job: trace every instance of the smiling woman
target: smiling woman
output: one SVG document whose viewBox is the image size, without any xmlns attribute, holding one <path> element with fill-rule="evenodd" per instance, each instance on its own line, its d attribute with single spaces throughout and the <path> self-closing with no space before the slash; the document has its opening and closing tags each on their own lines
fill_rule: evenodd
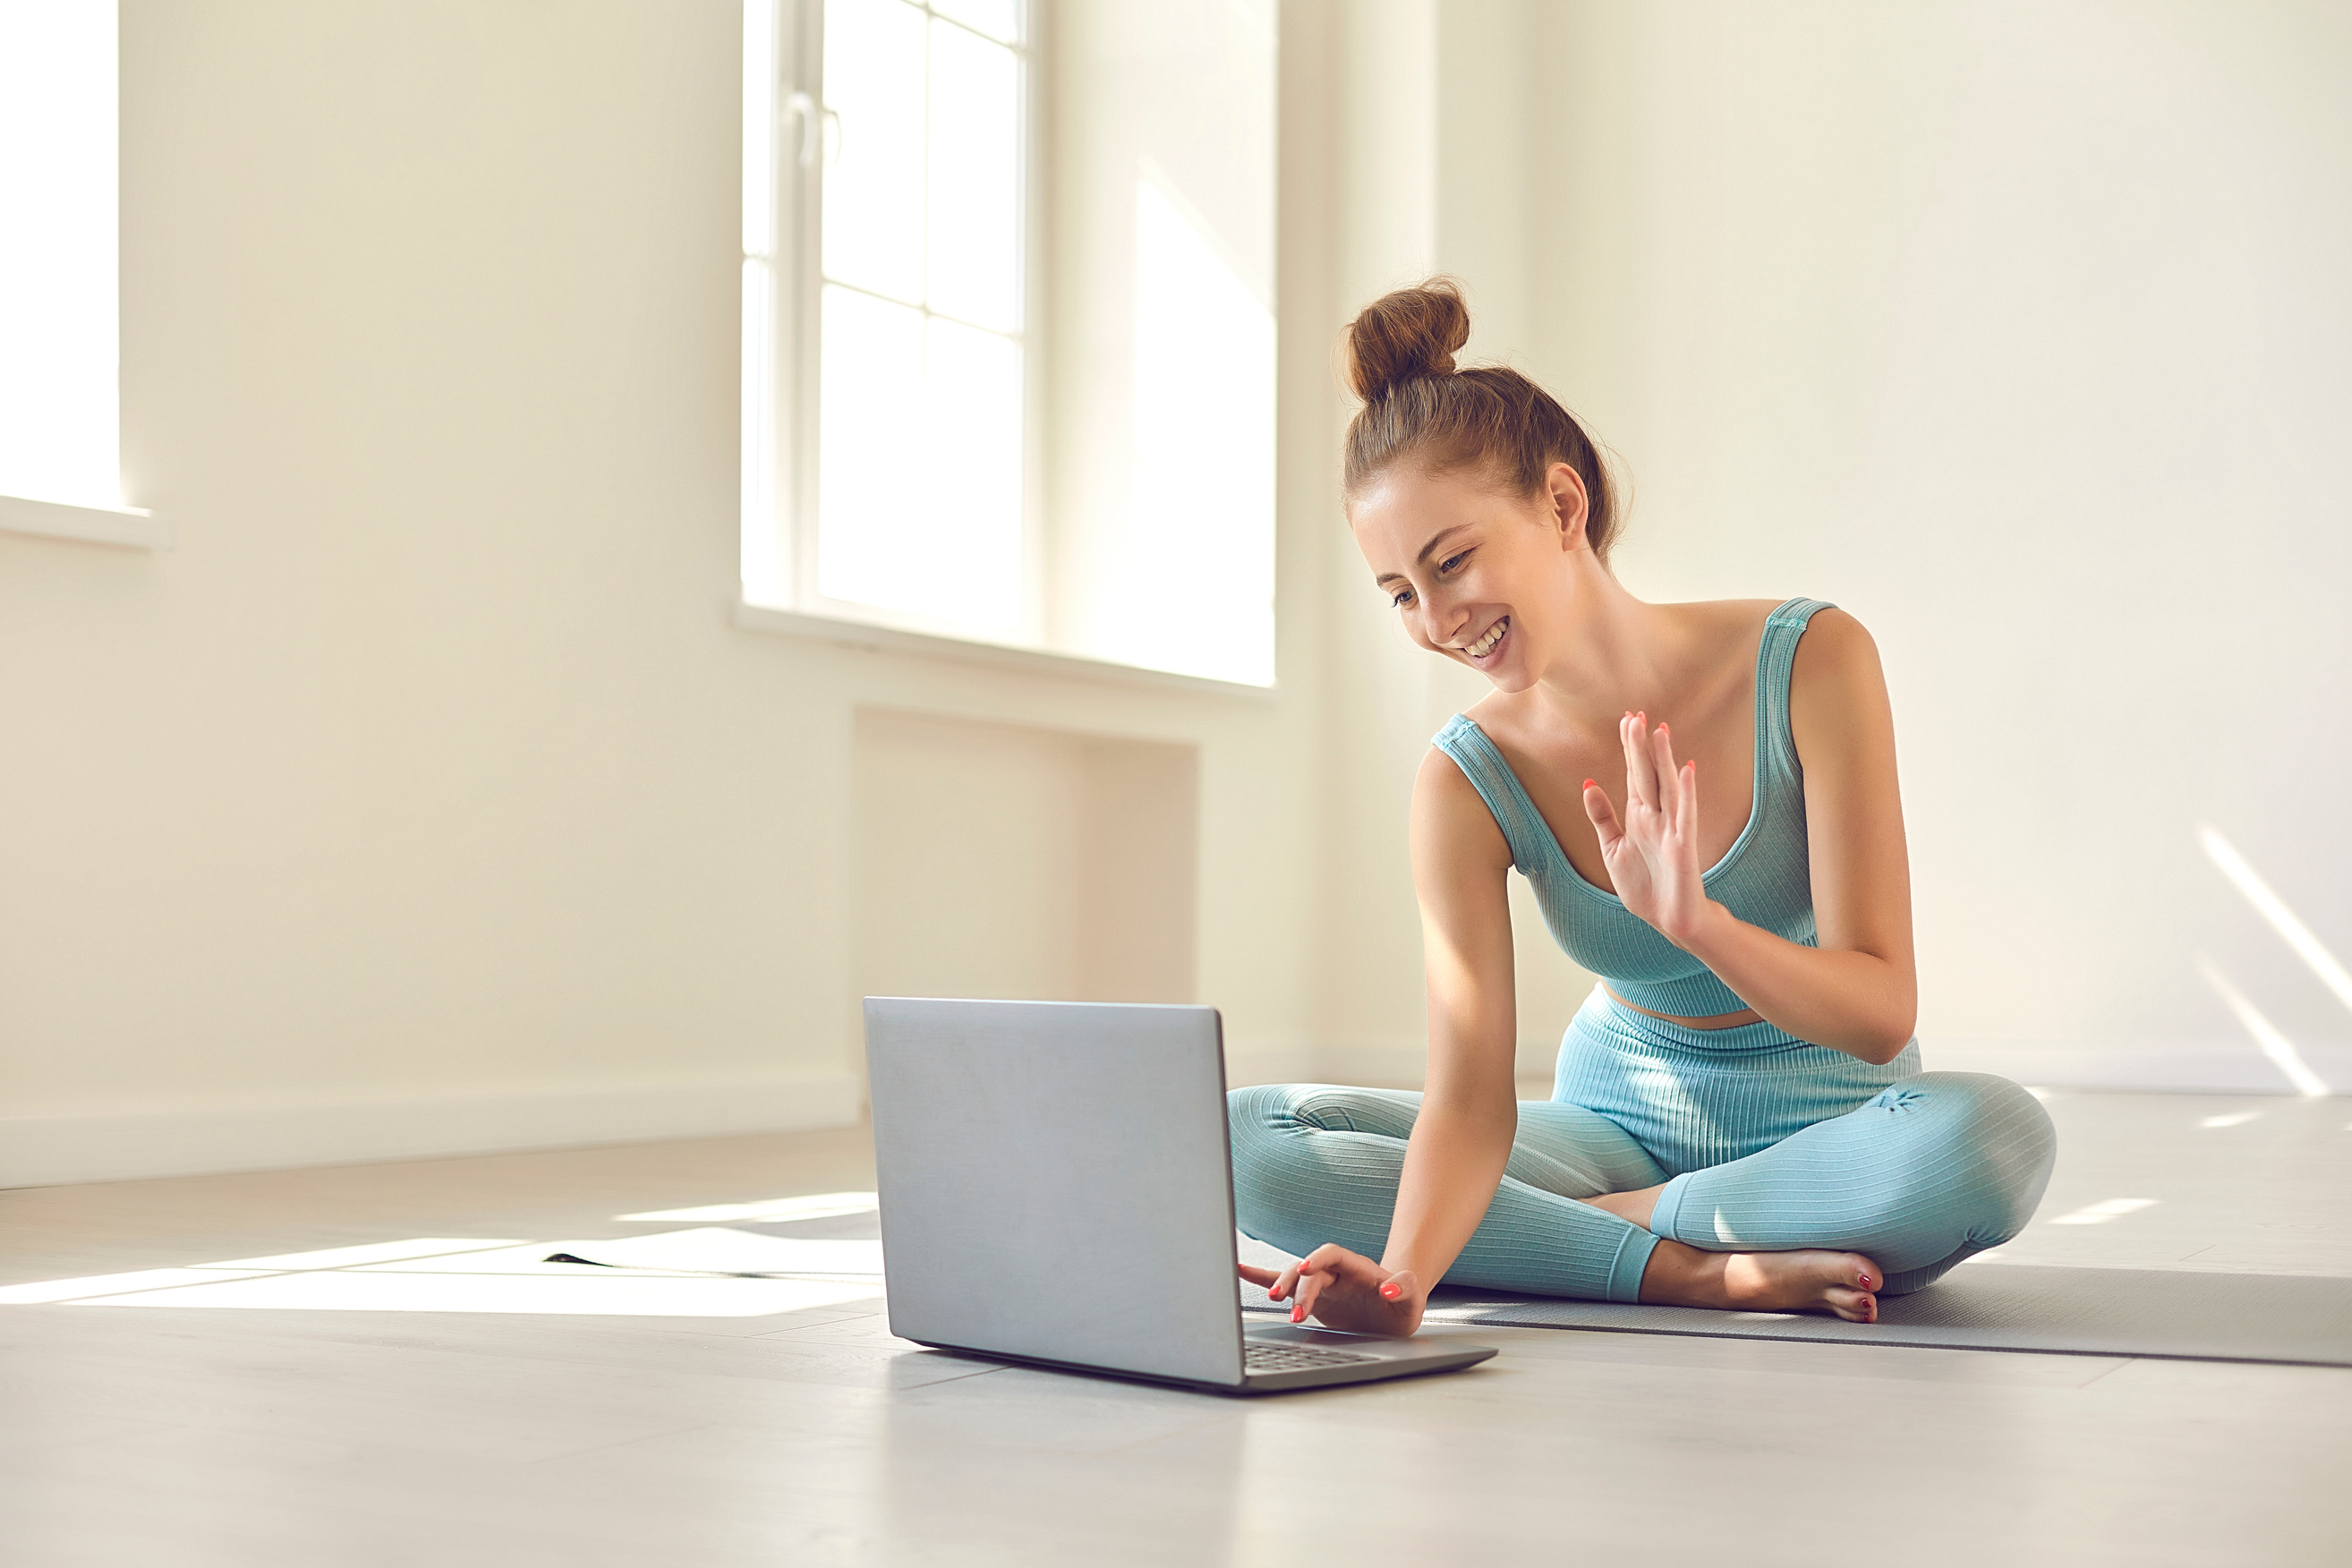
<svg viewBox="0 0 2352 1568">
<path fill-rule="evenodd" d="M 1606 564 L 1619 521 L 1596 445 L 1550 395 L 1507 367 L 1454 367 L 1470 323 L 1458 287 L 1439 279 L 1376 300 L 1349 329 L 1349 381 L 1365 404 L 1347 434 L 1344 489 L 1356 543 L 1416 645 L 1485 674 L 1494 690 L 1437 734 L 1416 784 L 1411 838 L 1424 935 L 1430 1058 L 1425 1095 L 1300 1085 L 1238 1090 L 1231 1097 L 1237 1202 L 1243 1230 L 1304 1258 L 1290 1270 L 1242 1272 L 1333 1327 L 1410 1333 L 1437 1281 L 1623 1301 L 1829 1313 L 1874 1322 L 1879 1295 L 1914 1290 L 2017 1233 L 2040 1200 L 2053 1154 L 2049 1120 L 2024 1089 L 1998 1077 L 1923 1071 L 1917 1046 L 1909 885 L 1889 706 L 1874 645 L 1857 621 L 1813 599 L 1652 605 L 1631 595 Z M 1515 1104 L 1513 956 L 1506 879 L 1526 875 L 1555 937 L 1582 966 L 1606 977 L 1568 1027 L 1549 1101 Z M 1700 809 L 1700 764 L 1728 809 Z"/>
</svg>

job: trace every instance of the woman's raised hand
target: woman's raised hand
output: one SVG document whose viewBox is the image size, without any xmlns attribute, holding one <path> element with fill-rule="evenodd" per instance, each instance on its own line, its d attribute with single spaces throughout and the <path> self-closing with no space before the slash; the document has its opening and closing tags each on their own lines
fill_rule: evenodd
<svg viewBox="0 0 2352 1568">
<path fill-rule="evenodd" d="M 1598 834 L 1602 856 L 1617 895 L 1630 910 L 1680 945 L 1705 918 L 1708 905 L 1697 849 L 1699 811 L 1695 762 L 1675 764 L 1668 725 L 1648 726 L 1645 714 L 1629 712 L 1621 720 L 1620 731 L 1626 763 L 1627 799 L 1622 817 L 1593 780 L 1585 781 L 1582 802 Z"/>
<path fill-rule="evenodd" d="M 1372 1260 L 1332 1244 L 1326 1244 L 1280 1272 L 1238 1264 L 1239 1277 L 1266 1288 L 1271 1300 L 1292 1301 L 1290 1321 L 1296 1324 L 1312 1317 L 1328 1327 L 1358 1332 L 1405 1337 L 1418 1330 L 1425 1298 L 1411 1271 L 1391 1272 Z"/>
</svg>

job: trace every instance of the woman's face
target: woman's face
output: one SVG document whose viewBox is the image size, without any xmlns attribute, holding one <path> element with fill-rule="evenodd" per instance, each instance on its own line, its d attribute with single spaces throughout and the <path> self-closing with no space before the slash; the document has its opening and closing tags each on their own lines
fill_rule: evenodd
<svg viewBox="0 0 2352 1568">
<path fill-rule="evenodd" d="M 1584 541 L 1585 491 L 1572 468 L 1553 464 L 1545 491 L 1530 498 L 1496 488 L 1475 470 L 1430 474 L 1403 464 L 1381 476 L 1359 496 L 1349 516 L 1355 537 L 1380 588 L 1397 607 L 1409 636 L 1423 647 L 1478 670 L 1501 690 L 1521 691 L 1540 679 L 1574 593 L 1574 557 L 1588 551 Z"/>
</svg>

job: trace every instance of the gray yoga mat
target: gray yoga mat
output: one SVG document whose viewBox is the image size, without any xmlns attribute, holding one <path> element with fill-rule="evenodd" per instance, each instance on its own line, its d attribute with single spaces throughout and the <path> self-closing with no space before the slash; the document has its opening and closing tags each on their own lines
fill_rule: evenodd
<svg viewBox="0 0 2352 1568">
<path fill-rule="evenodd" d="M 1436 1291 L 1425 1320 L 1443 1323 L 1837 1342 L 1872 1345 L 2352 1365 L 2352 1278 L 1991 1264 L 1960 1268 L 1927 1289 L 1882 1301 L 1880 1322 L 1862 1326 L 1824 1315 L 1741 1312 L 1517 1297 L 1448 1288 Z M 1286 1312 L 1259 1288 L 1244 1283 L 1241 1296 L 1245 1311 Z"/>
</svg>

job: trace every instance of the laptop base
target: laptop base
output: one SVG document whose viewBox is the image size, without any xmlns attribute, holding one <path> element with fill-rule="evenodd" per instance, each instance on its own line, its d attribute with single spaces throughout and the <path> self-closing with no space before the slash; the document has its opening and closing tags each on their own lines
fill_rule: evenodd
<svg viewBox="0 0 2352 1568">
<path fill-rule="evenodd" d="M 1192 1379 L 922 1341 L 928 1347 L 974 1359 L 1238 1396 L 1248 1396 L 1386 1380 L 1465 1369 L 1497 1354 L 1495 1347 L 1454 1342 L 1450 1338 L 1404 1339 L 1361 1335 L 1309 1326 L 1285 1323 L 1244 1328 L 1244 1347 L 1294 1348 L 1348 1358 L 1276 1371 L 1246 1373 L 1239 1384 Z"/>
</svg>

